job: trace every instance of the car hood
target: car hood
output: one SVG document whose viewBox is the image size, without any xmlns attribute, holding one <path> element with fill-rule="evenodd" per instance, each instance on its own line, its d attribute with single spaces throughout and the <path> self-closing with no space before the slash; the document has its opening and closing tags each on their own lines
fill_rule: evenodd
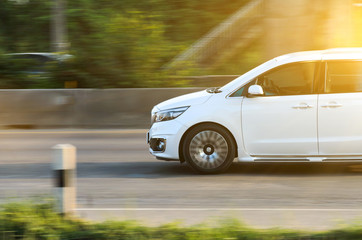
<svg viewBox="0 0 362 240">
<path fill-rule="evenodd" d="M 212 95 L 213 94 L 208 93 L 204 90 L 205 91 L 201 91 L 184 95 L 167 100 L 155 106 L 158 110 L 163 110 L 180 107 L 187 106 L 196 105 L 201 104 L 207 101 Z"/>
</svg>

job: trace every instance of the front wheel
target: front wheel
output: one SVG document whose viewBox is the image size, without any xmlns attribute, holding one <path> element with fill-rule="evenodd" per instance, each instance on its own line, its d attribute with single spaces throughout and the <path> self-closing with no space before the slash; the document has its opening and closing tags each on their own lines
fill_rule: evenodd
<svg viewBox="0 0 362 240">
<path fill-rule="evenodd" d="M 233 139 L 228 131 L 216 125 L 206 124 L 197 127 L 193 129 L 186 135 L 183 146 L 183 155 L 186 161 L 192 168 L 201 173 L 220 173 L 226 171 L 232 163 L 235 157 L 235 145 Z"/>
</svg>

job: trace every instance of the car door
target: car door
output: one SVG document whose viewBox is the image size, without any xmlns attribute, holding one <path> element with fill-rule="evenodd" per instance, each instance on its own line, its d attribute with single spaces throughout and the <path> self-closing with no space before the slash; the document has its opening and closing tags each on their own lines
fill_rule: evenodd
<svg viewBox="0 0 362 240">
<path fill-rule="evenodd" d="M 244 97 L 242 105 L 242 128 L 244 145 L 245 149 L 250 155 L 255 157 L 278 156 L 295 156 L 318 155 L 317 134 L 317 103 L 318 95 L 314 94 L 316 69 L 318 65 L 316 62 L 300 62 L 284 65 L 269 71 L 257 77 L 252 84 L 261 85 L 266 95 L 257 97 Z"/>
<path fill-rule="evenodd" d="M 318 124 L 319 142 L 319 147 L 320 155 L 339 155 L 343 156 L 356 155 L 362 155 L 362 61 L 344 60 L 328 61 L 325 64 L 325 82 L 323 87 L 324 93 L 319 96 L 319 120 Z"/>
</svg>

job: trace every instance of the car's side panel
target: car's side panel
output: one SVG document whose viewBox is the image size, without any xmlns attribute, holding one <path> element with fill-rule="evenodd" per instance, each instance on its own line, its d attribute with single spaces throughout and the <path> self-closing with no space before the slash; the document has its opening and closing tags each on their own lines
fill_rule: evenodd
<svg viewBox="0 0 362 240">
<path fill-rule="evenodd" d="M 319 121 L 318 125 L 319 145 L 320 155 L 362 155 L 362 93 L 340 93 L 338 94 L 321 94 L 319 97 Z"/>
<path fill-rule="evenodd" d="M 241 107 L 243 98 L 225 98 L 225 94 L 214 94 L 207 102 L 202 105 L 191 107 L 182 115 L 177 119 L 181 122 L 189 129 L 195 125 L 202 123 L 215 123 L 220 125 L 226 128 L 232 134 L 236 141 L 238 149 L 238 156 L 245 156 L 245 152 L 243 148 L 243 144 L 242 139 L 238 136 L 241 136 Z"/>
<path fill-rule="evenodd" d="M 318 95 L 296 95 L 292 96 L 282 96 L 245 98 L 242 107 L 242 125 L 243 139 L 245 144 L 245 148 L 248 153 L 253 156 L 263 156 L 284 155 L 288 156 L 313 155 L 318 155 L 317 134 L 317 99 Z"/>
</svg>

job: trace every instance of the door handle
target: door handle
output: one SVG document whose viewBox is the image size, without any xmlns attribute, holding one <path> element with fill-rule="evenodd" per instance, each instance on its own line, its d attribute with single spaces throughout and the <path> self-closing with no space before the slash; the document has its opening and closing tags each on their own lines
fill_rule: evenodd
<svg viewBox="0 0 362 240">
<path fill-rule="evenodd" d="M 333 103 L 329 103 L 324 105 L 321 105 L 321 107 L 325 108 L 329 108 L 327 107 L 334 108 L 341 107 L 344 105 L 334 102 Z"/>
<path fill-rule="evenodd" d="M 295 105 L 291 108 L 298 109 L 304 109 L 313 108 L 313 105 L 305 104 L 306 103 L 302 103 L 298 105 Z"/>
</svg>

